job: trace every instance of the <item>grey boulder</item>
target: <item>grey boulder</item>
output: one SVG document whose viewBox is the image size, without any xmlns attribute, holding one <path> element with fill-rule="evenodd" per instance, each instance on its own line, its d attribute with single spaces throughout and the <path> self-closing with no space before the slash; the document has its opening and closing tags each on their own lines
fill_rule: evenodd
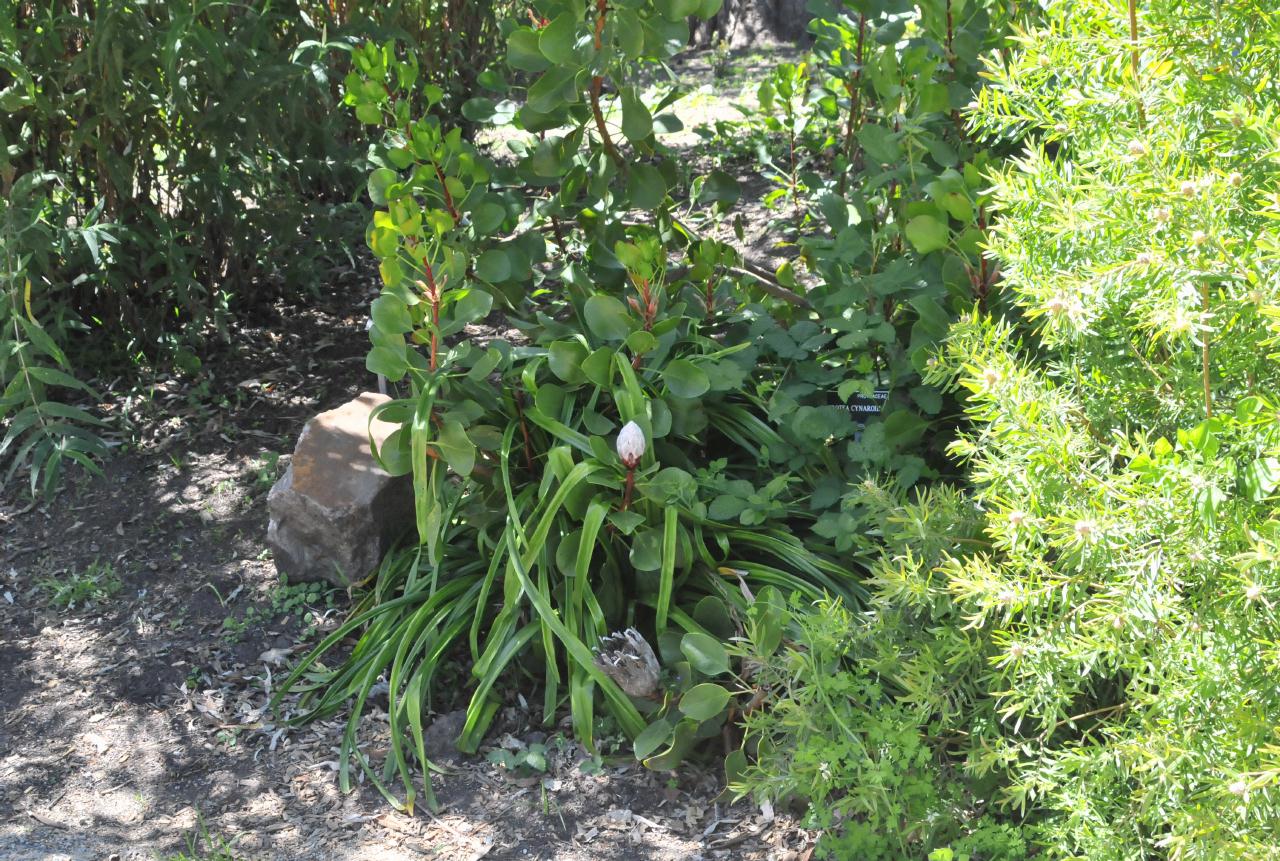
<svg viewBox="0 0 1280 861">
<path fill-rule="evenodd" d="M 286 473 L 274 485 L 268 497 L 269 524 L 267 538 L 279 571 L 293 581 L 327 581 L 343 588 L 360 581 L 375 571 L 392 543 L 412 526 L 414 509 L 411 477 L 392 477 L 377 465 L 369 444 L 370 436 L 380 446 L 398 426 L 378 419 L 370 423 L 370 412 L 390 398 L 376 393 L 364 393 L 348 403 L 312 418 L 304 427 Z"/>
</svg>

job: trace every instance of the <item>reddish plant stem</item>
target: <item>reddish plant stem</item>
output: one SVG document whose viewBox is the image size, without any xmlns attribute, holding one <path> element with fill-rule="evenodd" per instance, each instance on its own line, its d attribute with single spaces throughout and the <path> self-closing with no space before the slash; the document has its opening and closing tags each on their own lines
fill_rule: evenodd
<svg viewBox="0 0 1280 861">
<path fill-rule="evenodd" d="M 985 255 L 980 255 L 978 284 L 976 286 L 976 295 L 980 309 L 984 314 L 987 309 L 987 298 L 989 287 L 988 261 Z M 984 206 L 979 204 L 978 217 L 979 230 L 985 235 L 988 227 Z"/>
<path fill-rule="evenodd" d="M 534 461 L 533 461 L 531 440 L 526 419 L 523 411 L 524 391 L 517 389 L 515 392 L 515 404 L 523 438 L 526 463 L 530 472 L 534 472 Z"/>
<path fill-rule="evenodd" d="M 642 317 L 644 331 L 650 331 L 656 321 L 658 298 L 652 291 L 648 280 L 632 275 L 631 279 L 640 297 L 638 301 L 635 297 L 628 297 L 628 303 L 633 310 Z M 637 354 L 632 360 L 632 368 L 638 370 L 642 362 L 642 354 Z"/>
<path fill-rule="evenodd" d="M 627 471 L 620 511 L 627 511 L 631 503 L 634 487 L 634 477 L 635 471 L 634 467 L 629 467 Z"/>
<path fill-rule="evenodd" d="M 447 210 L 456 224 L 461 220 L 458 212 L 455 206 L 453 198 L 445 180 L 445 177 L 439 165 L 433 162 L 432 165 L 442 189 Z"/>
<path fill-rule="evenodd" d="M 622 159 L 616 148 L 608 131 L 600 104 L 600 99 L 604 77 L 598 73 L 592 79 L 589 93 L 590 103 L 596 126 L 606 153 L 615 164 L 622 166 Z M 603 48 L 603 32 L 607 15 L 607 0 L 597 0 L 597 17 L 594 30 L 593 45 L 598 54 Z"/>
<path fill-rule="evenodd" d="M 949 62 L 954 62 L 955 56 L 953 48 L 953 43 L 954 31 L 951 0 L 946 0 L 945 7 L 946 29 L 946 48 Z"/>
<path fill-rule="evenodd" d="M 850 110 L 845 133 L 845 154 L 851 171 L 856 149 L 856 135 L 861 123 L 861 115 L 862 111 L 860 83 L 861 79 L 866 29 L 866 14 L 859 14 L 859 31 L 856 49 L 855 61 L 857 66 L 846 86 L 850 99 Z M 844 193 L 848 169 L 839 182 L 839 192 Z"/>
<path fill-rule="evenodd" d="M 435 280 L 433 270 L 429 262 L 424 261 L 425 272 L 427 280 L 427 297 L 431 306 L 433 326 L 430 343 L 430 368 L 433 372 L 437 369 L 438 333 L 440 314 L 440 291 Z"/>
</svg>

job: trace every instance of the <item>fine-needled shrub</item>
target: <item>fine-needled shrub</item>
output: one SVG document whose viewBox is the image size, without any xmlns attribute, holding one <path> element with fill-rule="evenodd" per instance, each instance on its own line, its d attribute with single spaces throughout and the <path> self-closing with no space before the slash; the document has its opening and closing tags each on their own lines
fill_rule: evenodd
<svg viewBox="0 0 1280 861">
<path fill-rule="evenodd" d="M 1280 282 L 1276 277 L 1280 232 L 1276 162 L 1280 17 L 1262 2 L 1046 3 L 1046 21 L 1016 34 L 1014 51 L 993 60 L 970 120 L 974 133 L 1027 139 L 1027 151 L 991 176 L 995 226 L 990 249 L 1017 317 L 997 321 L 976 312 L 955 325 L 928 378 L 963 393 L 974 428 L 951 448 L 969 469 L 976 532 L 964 526 L 963 506 L 931 493 L 906 506 L 885 505 L 882 526 L 888 549 L 873 570 L 871 612 L 851 635 L 854 664 L 821 684 L 858 689 L 868 711 L 841 736 L 871 745 L 873 729 L 888 723 L 903 729 L 936 768 L 924 798 L 955 802 L 953 775 L 964 775 L 968 811 L 995 809 L 1021 827 L 1035 854 L 1060 859 L 1273 859 L 1280 840 L 1280 688 L 1276 684 L 1280 573 L 1280 362 Z M 850 811 L 826 845 L 837 848 L 885 805 L 861 779 L 865 765 L 817 793 L 816 817 Z M 767 791 L 770 769 L 814 749 L 809 734 L 763 715 L 755 729 L 770 758 L 742 789 Z M 912 809 L 912 786 L 898 779 L 890 809 Z M 813 698 L 804 685 L 788 702 Z M 951 522 L 950 542 L 936 530 Z"/>
</svg>

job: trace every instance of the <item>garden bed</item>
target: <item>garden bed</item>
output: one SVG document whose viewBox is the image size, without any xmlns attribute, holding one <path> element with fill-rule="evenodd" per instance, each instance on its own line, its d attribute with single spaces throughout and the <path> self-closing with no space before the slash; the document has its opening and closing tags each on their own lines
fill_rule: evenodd
<svg viewBox="0 0 1280 861">
<path fill-rule="evenodd" d="M 0 504 L 0 662 L 0 860 L 150 858 L 186 852 L 191 838 L 226 840 L 235 858 L 311 859 L 480 858 L 790 858 L 807 845 L 788 817 L 716 801 L 722 788 L 716 776 L 689 766 L 670 780 L 630 762 L 599 768 L 558 727 L 537 727 L 514 690 L 489 745 L 517 753 L 535 744 L 546 748 L 546 771 L 511 773 L 481 756 L 452 758 L 451 773 L 435 781 L 443 808 L 438 815 L 397 813 L 367 784 L 347 796 L 337 791 L 336 752 L 342 729 L 340 718 L 294 731 L 276 727 L 264 703 L 282 666 L 343 610 L 346 596 L 281 585 L 265 548 L 266 494 L 307 417 L 373 385 L 363 365 L 362 282 L 352 271 L 323 300 L 300 308 L 278 307 L 278 318 L 243 327 L 232 339 L 237 346 L 209 359 L 198 377 L 157 382 L 150 403 L 111 398 L 115 410 L 132 410 L 139 447 L 110 461 L 102 478 L 83 478 L 51 503 L 30 506 L 17 497 Z M 51 581 L 99 595 L 62 609 Z M 451 718 L 435 730 L 438 751 L 448 756 Z M 375 708 L 366 730 L 373 744 L 385 729 Z"/>
</svg>

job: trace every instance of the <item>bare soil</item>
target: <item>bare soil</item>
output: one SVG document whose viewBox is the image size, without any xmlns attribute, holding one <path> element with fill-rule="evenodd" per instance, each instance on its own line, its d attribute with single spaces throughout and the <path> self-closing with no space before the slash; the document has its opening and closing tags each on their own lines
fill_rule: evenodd
<svg viewBox="0 0 1280 861">
<path fill-rule="evenodd" d="M 514 690 L 490 745 L 515 750 L 539 742 L 549 749 L 546 773 L 512 775 L 482 756 L 467 758 L 449 749 L 457 716 L 445 714 L 431 734 L 451 770 L 434 781 L 443 808 L 439 815 L 398 813 L 368 784 L 340 793 L 336 773 L 342 717 L 295 730 L 279 726 L 266 706 L 274 682 L 291 658 L 341 617 L 348 596 L 309 594 L 290 604 L 265 546 L 265 497 L 306 419 L 374 385 L 364 368 L 364 310 L 375 287 L 368 275 L 338 272 L 331 293 L 237 329 L 231 346 L 211 347 L 198 374 L 155 382 L 149 398 L 118 392 L 103 407 L 120 415 L 131 440 L 98 477 L 79 476 L 55 501 L 33 505 L 15 494 L 0 504 L 0 861 L 49 861 L 191 857 L 394 861 L 411 858 L 472 859 L 792 859 L 807 855 L 808 838 L 785 815 L 716 800 L 722 790 L 714 773 L 692 766 L 668 779 L 620 759 L 591 774 L 584 751 L 551 728 L 537 726 Z M 88 572 L 110 593 L 66 608 L 52 605 L 53 582 L 83 581 Z M 374 760 L 385 752 L 385 714 L 375 709 L 362 728 Z M 224 840 L 230 855 L 212 855 Z"/>
</svg>

